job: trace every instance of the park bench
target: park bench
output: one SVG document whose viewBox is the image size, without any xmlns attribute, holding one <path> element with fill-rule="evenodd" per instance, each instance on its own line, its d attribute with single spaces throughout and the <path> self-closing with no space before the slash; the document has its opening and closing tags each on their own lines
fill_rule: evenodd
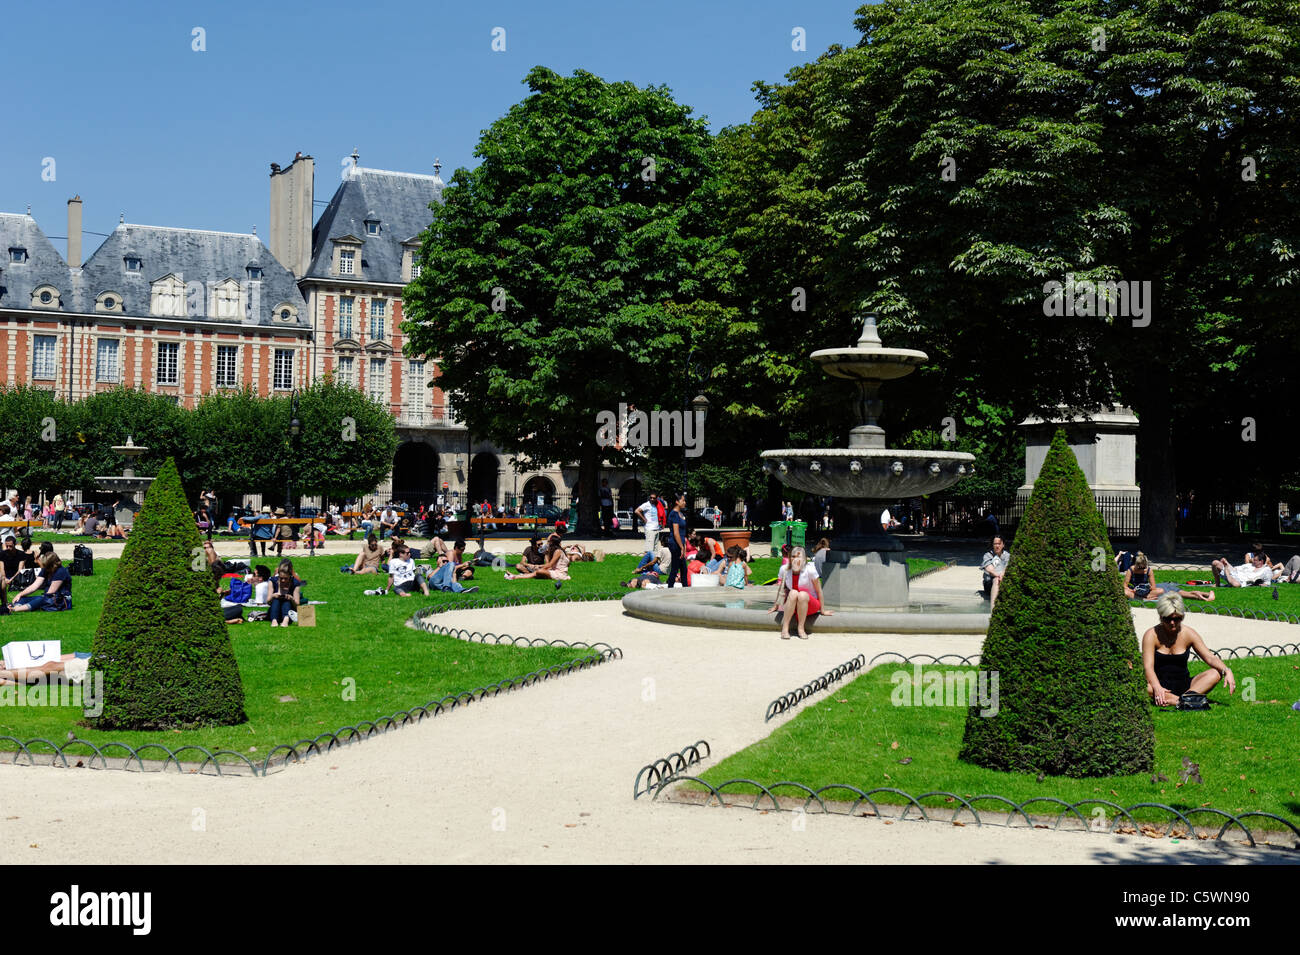
<svg viewBox="0 0 1300 955">
<path fill-rule="evenodd" d="M 240 519 L 239 523 L 241 527 L 251 528 L 255 525 L 273 525 L 304 526 L 308 527 L 308 536 L 310 552 L 314 557 L 315 545 L 315 537 L 311 529 L 310 525 L 322 522 L 314 518 L 272 518 L 262 517 L 250 519 Z M 282 538 L 275 543 L 282 544 L 286 541 Z"/>
<path fill-rule="evenodd" d="M 470 518 L 471 526 L 478 525 L 479 550 L 485 549 L 486 525 L 529 525 L 535 530 L 539 529 L 548 523 L 545 518 L 535 516 L 515 518 L 478 516 Z M 494 538 L 505 540 L 526 540 L 528 537 L 511 536 L 513 537 Z"/>
</svg>

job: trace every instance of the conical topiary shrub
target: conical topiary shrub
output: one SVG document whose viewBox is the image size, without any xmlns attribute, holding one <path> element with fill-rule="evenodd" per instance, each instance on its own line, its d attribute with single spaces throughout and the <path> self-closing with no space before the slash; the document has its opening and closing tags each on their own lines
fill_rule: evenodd
<svg viewBox="0 0 1300 955">
<path fill-rule="evenodd" d="M 211 574 L 203 562 L 200 536 L 187 505 L 174 461 L 169 458 L 151 484 L 108 589 L 93 645 L 91 667 L 103 673 L 103 713 L 88 722 L 98 728 L 149 730 L 236 724 L 246 721 L 241 679 Z"/>
<path fill-rule="evenodd" d="M 1154 730 L 1135 630 L 1119 574 L 1111 558 L 1106 527 L 1062 429 L 1057 431 L 1019 528 L 981 654 L 981 669 L 998 672 L 997 707 L 973 706 L 968 714 L 960 759 L 999 770 L 1083 777 L 1149 772 L 1154 760 Z"/>
</svg>

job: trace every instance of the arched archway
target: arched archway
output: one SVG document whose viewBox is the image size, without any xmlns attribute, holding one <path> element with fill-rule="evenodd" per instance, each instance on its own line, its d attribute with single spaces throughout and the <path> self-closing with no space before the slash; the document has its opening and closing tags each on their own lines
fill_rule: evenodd
<svg viewBox="0 0 1300 955">
<path fill-rule="evenodd" d="M 434 503 L 438 490 L 438 453 L 432 446 L 423 441 L 409 441 L 399 446 L 394 458 L 392 477 L 392 500 L 403 501 L 409 506 Z"/>
<path fill-rule="evenodd" d="M 643 503 L 641 481 L 634 479 L 628 479 L 620 486 L 617 496 L 616 507 L 620 510 L 631 510 Z"/>
<path fill-rule="evenodd" d="M 548 478 L 539 475 L 531 478 L 525 483 L 522 497 L 521 506 L 525 509 L 525 513 L 534 513 L 538 507 L 551 506 L 554 502 L 555 488 L 554 483 Z"/>
<path fill-rule="evenodd" d="M 499 502 L 498 495 L 498 458 L 493 454 L 483 452 L 473 455 L 470 466 L 469 479 L 469 503 L 476 505 L 487 499 L 494 509 Z"/>
</svg>

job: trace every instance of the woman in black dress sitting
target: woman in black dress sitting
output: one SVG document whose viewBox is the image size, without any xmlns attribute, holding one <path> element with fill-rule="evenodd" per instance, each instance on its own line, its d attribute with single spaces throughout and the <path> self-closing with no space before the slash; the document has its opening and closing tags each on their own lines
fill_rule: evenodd
<svg viewBox="0 0 1300 955">
<path fill-rule="evenodd" d="M 1185 606 L 1180 595 L 1166 593 L 1158 600 L 1156 608 L 1161 621 L 1145 633 L 1142 639 L 1142 654 L 1148 694 L 1156 705 L 1177 705 L 1181 695 L 1188 692 L 1205 695 L 1222 680 L 1226 680 L 1230 694 L 1235 692 L 1235 679 L 1232 672 L 1217 655 L 1208 649 L 1200 635 L 1190 627 L 1184 626 Z M 1193 649 L 1209 668 L 1192 679 L 1188 667 L 1190 653 Z"/>
</svg>

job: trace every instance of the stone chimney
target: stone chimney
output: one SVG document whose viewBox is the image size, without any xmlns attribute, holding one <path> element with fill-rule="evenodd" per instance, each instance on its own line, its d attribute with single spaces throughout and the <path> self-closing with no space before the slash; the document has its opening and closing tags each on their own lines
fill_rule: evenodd
<svg viewBox="0 0 1300 955">
<path fill-rule="evenodd" d="M 269 245 L 272 255 L 297 278 L 302 278 L 309 268 L 312 254 L 311 236 L 314 219 L 314 159 L 299 152 L 287 168 L 282 168 L 277 164 L 271 163 Z"/>
<path fill-rule="evenodd" d="M 67 201 L 67 263 L 70 268 L 80 268 L 82 264 L 81 258 L 82 252 L 82 200 L 78 195 Z"/>
</svg>

